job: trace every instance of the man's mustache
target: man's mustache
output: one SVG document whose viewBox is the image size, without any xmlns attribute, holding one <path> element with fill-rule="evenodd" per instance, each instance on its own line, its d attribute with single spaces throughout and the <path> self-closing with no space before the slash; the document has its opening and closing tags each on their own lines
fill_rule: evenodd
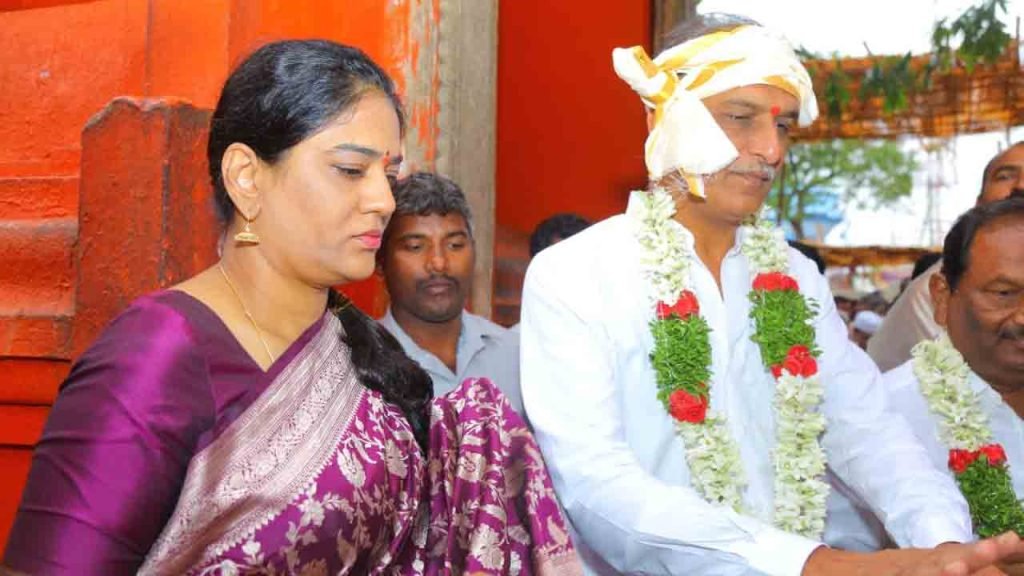
<svg viewBox="0 0 1024 576">
<path fill-rule="evenodd" d="M 767 180 L 774 180 L 777 174 L 777 170 L 774 166 L 754 161 L 748 161 L 738 160 L 726 169 L 734 174 L 749 175 L 754 175 Z"/>
<path fill-rule="evenodd" d="M 443 283 L 447 283 L 455 288 L 459 288 L 460 284 L 458 280 L 448 275 L 442 274 L 432 274 L 427 278 L 417 281 L 416 285 L 417 291 L 421 291 L 431 286 Z"/>
<path fill-rule="evenodd" d="M 1015 325 L 1002 328 L 999 331 L 999 336 L 1004 339 L 1016 341 L 1020 341 L 1024 340 L 1024 325 Z"/>
</svg>

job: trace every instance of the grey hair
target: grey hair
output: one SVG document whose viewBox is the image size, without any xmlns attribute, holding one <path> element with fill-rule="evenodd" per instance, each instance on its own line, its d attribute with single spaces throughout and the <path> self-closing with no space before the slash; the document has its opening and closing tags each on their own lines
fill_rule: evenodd
<svg viewBox="0 0 1024 576">
<path fill-rule="evenodd" d="M 415 172 L 398 182 L 393 191 L 396 207 L 393 216 L 416 215 L 420 216 L 458 214 L 462 216 L 466 223 L 470 237 L 473 237 L 472 215 L 466 198 L 459 186 L 452 180 L 439 174 L 428 172 Z"/>
<path fill-rule="evenodd" d="M 666 50 L 707 34 L 723 30 L 729 30 L 746 25 L 761 26 L 758 22 L 747 17 L 725 13 L 708 13 L 683 20 L 664 35 L 662 51 Z"/>
</svg>

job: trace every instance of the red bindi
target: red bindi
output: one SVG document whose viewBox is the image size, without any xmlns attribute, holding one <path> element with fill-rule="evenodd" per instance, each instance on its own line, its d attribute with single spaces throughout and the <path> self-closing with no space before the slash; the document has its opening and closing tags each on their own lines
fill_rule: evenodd
<svg viewBox="0 0 1024 576">
<path fill-rule="evenodd" d="M 777 116 L 781 113 L 781 108 L 778 106 L 772 106 L 770 110 L 771 110 L 772 117 L 773 116 Z"/>
</svg>

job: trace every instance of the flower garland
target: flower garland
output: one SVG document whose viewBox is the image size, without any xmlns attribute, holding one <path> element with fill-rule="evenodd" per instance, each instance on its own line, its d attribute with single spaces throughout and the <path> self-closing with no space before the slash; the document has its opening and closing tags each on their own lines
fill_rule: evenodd
<svg viewBox="0 0 1024 576">
<path fill-rule="evenodd" d="M 921 392 L 938 424 L 939 438 L 949 449 L 948 464 L 970 508 L 975 532 L 982 537 L 993 536 L 1009 530 L 1024 534 L 1024 510 L 1014 491 L 1003 447 L 993 441 L 986 416 L 968 382 L 970 369 L 947 335 L 943 333 L 937 340 L 920 342 L 912 349 L 912 368 Z"/>
<path fill-rule="evenodd" d="M 658 388 L 657 397 L 676 421 L 676 430 L 686 446 L 686 456 L 695 489 L 708 501 L 741 510 L 745 478 L 737 444 L 728 431 L 725 415 L 709 411 L 711 370 L 710 328 L 699 312 L 699 303 L 690 285 L 689 266 L 695 256 L 682 227 L 674 222 L 675 200 L 661 188 L 642 194 L 629 212 L 637 222 L 637 237 L 642 249 L 641 266 L 655 296 L 655 319 L 649 324 L 655 342 L 651 357 Z M 787 247 L 779 231 L 763 221 L 747 227 L 742 249 L 755 275 L 749 295 L 755 330 L 752 340 L 758 344 L 764 364 L 776 379 L 774 407 L 777 415 L 773 523 L 782 530 L 819 538 L 823 532 L 828 485 L 822 480 L 826 458 L 818 440 L 825 427 L 825 419 L 817 410 L 823 396 L 816 361 L 815 333 L 811 324 L 816 306 L 801 295 L 796 280 L 786 274 L 788 264 Z"/>
</svg>

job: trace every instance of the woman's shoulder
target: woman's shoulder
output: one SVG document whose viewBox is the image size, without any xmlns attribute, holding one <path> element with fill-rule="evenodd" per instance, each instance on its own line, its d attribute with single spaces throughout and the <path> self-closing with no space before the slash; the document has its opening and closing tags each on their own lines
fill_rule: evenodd
<svg viewBox="0 0 1024 576">
<path fill-rule="evenodd" d="M 140 296 L 111 321 L 77 360 L 61 386 L 47 425 L 47 432 L 59 435 L 61 430 L 74 430 L 80 421 L 92 421 L 95 428 L 100 420 L 113 428 L 103 430 L 115 434 L 118 430 L 155 427 L 162 430 L 186 433 L 190 437 L 213 425 L 214 409 L 211 388 L 210 365 L 201 330 L 201 305 L 186 294 L 170 290 Z"/>
<path fill-rule="evenodd" d="M 171 317 L 188 318 L 196 316 L 197 308 L 205 306 L 193 296 L 183 291 L 175 289 L 164 289 L 140 296 L 133 300 L 118 316 L 115 321 L 124 316 L 135 317 L 147 317 L 155 319 Z"/>
<path fill-rule="evenodd" d="M 81 357 L 79 364 L 105 365 L 132 364 L 151 362 L 158 365 L 169 359 L 192 364 L 205 363 L 203 348 L 216 328 L 215 324 L 216 318 L 210 310 L 192 296 L 178 290 L 163 290 L 142 296 L 132 302 L 108 324 Z"/>
<path fill-rule="evenodd" d="M 112 319 L 100 336 L 121 335 L 128 331 L 133 338 L 143 338 L 150 337 L 162 338 L 170 333 L 196 341 L 208 330 L 211 313 L 208 308 L 194 297 L 182 291 L 170 289 L 147 294 L 133 300 L 125 309 Z"/>
</svg>

